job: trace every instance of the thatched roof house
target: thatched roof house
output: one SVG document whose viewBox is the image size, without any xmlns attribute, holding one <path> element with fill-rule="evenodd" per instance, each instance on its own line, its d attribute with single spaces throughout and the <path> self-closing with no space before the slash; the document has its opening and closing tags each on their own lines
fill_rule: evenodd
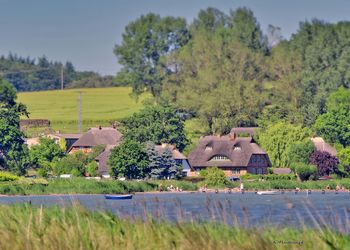
<svg viewBox="0 0 350 250">
<path fill-rule="evenodd" d="M 195 150 L 191 151 L 188 157 L 191 167 L 196 171 L 209 167 L 215 166 L 225 171 L 226 176 L 241 175 L 246 173 L 259 174 L 267 174 L 267 168 L 271 166 L 269 158 L 266 152 L 255 143 L 252 137 L 236 137 L 236 133 L 230 133 L 229 135 L 223 136 L 206 136 L 201 138 L 197 147 Z"/>
</svg>

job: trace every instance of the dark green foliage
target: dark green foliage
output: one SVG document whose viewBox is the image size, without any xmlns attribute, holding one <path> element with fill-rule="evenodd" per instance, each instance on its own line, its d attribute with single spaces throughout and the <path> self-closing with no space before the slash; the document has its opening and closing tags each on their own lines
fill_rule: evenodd
<svg viewBox="0 0 350 250">
<path fill-rule="evenodd" d="M 172 67 L 166 67 L 163 58 L 181 47 L 187 42 L 189 38 L 185 20 L 181 18 L 167 17 L 161 17 L 158 15 L 151 13 L 140 17 L 127 25 L 123 34 L 123 40 L 121 45 L 117 45 L 114 51 L 118 59 L 120 64 L 124 66 L 118 74 L 117 79 L 118 82 L 131 85 L 135 94 L 139 94 L 147 90 L 155 97 L 159 97 L 162 87 L 162 81 L 164 77 L 171 73 Z"/>
<path fill-rule="evenodd" d="M 350 89 L 340 88 L 338 90 L 331 94 L 327 101 L 327 113 L 324 114 L 318 117 L 315 124 L 315 128 L 318 134 L 325 138 L 328 141 L 334 143 L 339 143 L 346 147 L 346 146 L 350 145 L 350 126 L 349 128 L 350 120 Z"/>
<path fill-rule="evenodd" d="M 24 58 L 10 53 L 7 57 L 0 57 L 0 67 L 1 71 L 4 75 L 4 78 L 8 81 L 19 91 L 35 91 L 42 90 L 61 89 L 61 71 L 63 68 L 64 78 L 64 88 L 97 87 L 116 86 L 114 79 L 110 76 L 101 77 L 98 73 L 92 72 L 80 72 L 75 70 L 73 64 L 67 61 L 65 65 L 59 62 L 50 62 L 45 56 L 37 58 L 37 60 L 29 58 Z"/>
<path fill-rule="evenodd" d="M 20 120 L 20 115 L 27 115 L 26 107 L 22 104 L 17 104 L 16 101 L 17 96 L 15 90 L 11 84 L 1 78 L 0 79 L 0 165 L 2 169 L 7 170 L 13 172 L 17 174 L 24 174 L 26 170 L 29 165 L 29 161 L 28 150 L 26 146 L 23 139 L 24 135 L 20 130 L 19 122 Z"/>
<path fill-rule="evenodd" d="M 119 146 L 112 149 L 108 162 L 108 164 L 110 167 L 110 172 L 111 176 L 116 177 L 125 177 L 129 179 L 137 179 L 144 178 L 148 176 L 150 171 L 149 166 L 149 161 L 147 153 L 145 146 L 137 141 L 129 140 L 125 138 Z"/>
<path fill-rule="evenodd" d="M 160 106 L 147 106 L 139 112 L 129 118 L 122 120 L 122 132 L 126 140 L 134 140 L 143 143 L 149 142 L 150 141 L 156 144 L 166 143 L 175 145 L 181 152 L 189 142 L 185 135 L 184 128 L 184 123 L 182 119 L 178 116 L 176 110 L 171 107 L 167 106 L 166 107 Z"/>
<path fill-rule="evenodd" d="M 312 141 L 308 138 L 303 141 L 293 143 L 290 148 L 288 154 L 290 164 L 295 163 L 302 163 L 306 164 L 309 162 L 309 158 L 311 154 L 315 149 L 315 147 Z"/>
</svg>

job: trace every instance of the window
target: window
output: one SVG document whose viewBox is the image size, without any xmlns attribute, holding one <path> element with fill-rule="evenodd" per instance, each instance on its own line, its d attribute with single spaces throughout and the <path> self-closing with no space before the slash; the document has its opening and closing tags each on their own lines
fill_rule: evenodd
<svg viewBox="0 0 350 250">
<path fill-rule="evenodd" d="M 212 150 L 212 146 L 208 145 L 207 145 L 205 149 L 206 150 Z"/>
<path fill-rule="evenodd" d="M 232 174 L 236 174 L 234 175 L 240 174 L 240 169 L 233 169 L 232 172 Z"/>
<path fill-rule="evenodd" d="M 211 161 L 229 161 L 229 158 L 225 156 L 221 155 L 217 155 L 213 156 L 210 160 Z"/>
<path fill-rule="evenodd" d="M 242 149 L 241 148 L 240 146 L 234 146 L 233 149 L 234 151 L 238 151 Z"/>
</svg>

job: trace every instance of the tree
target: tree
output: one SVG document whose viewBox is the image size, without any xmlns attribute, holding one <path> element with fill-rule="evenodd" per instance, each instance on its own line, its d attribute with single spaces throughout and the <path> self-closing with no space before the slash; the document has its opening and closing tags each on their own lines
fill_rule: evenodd
<svg viewBox="0 0 350 250">
<path fill-rule="evenodd" d="M 309 162 L 309 158 L 311 154 L 315 149 L 315 147 L 312 141 L 308 138 L 303 141 L 299 142 L 296 142 L 292 144 L 288 153 L 288 156 L 290 164 L 295 163 L 302 163 L 306 164 Z"/>
<path fill-rule="evenodd" d="M 230 20 L 229 22 L 232 34 L 235 37 L 242 43 L 246 45 L 250 49 L 254 51 L 267 52 L 267 42 L 266 37 L 264 37 L 259 25 L 252 11 L 246 8 L 239 8 L 234 11 L 231 11 L 230 16 Z"/>
<path fill-rule="evenodd" d="M 323 176 L 328 175 L 337 171 L 337 167 L 339 163 L 339 161 L 336 157 L 325 151 L 315 151 L 311 154 L 309 162 L 317 167 L 317 171 L 319 176 Z"/>
<path fill-rule="evenodd" d="M 28 115 L 26 108 L 22 103 L 16 103 L 16 92 L 13 86 L 9 83 L 1 78 L 0 79 L 0 159 L 1 169 L 8 170 L 17 174 L 24 174 L 29 164 L 28 150 L 26 146 L 23 139 L 24 135 L 20 130 L 19 121 L 20 123 L 20 115 Z"/>
<path fill-rule="evenodd" d="M 158 97 L 160 93 L 162 85 L 162 81 L 167 74 L 171 73 L 172 68 L 166 68 L 162 61 L 163 57 L 180 48 L 187 42 L 189 38 L 185 20 L 184 18 L 164 17 L 151 13 L 140 17 L 127 25 L 123 34 L 123 40 L 121 45 L 116 45 L 114 52 L 118 59 L 120 64 L 124 66 L 118 75 L 118 79 L 125 83 L 130 84 L 133 88 L 133 92 L 138 95 L 146 90 L 151 92 L 153 96 Z"/>
<path fill-rule="evenodd" d="M 147 146 L 147 150 L 149 161 L 150 177 L 153 178 L 158 179 L 171 178 L 171 179 L 175 178 L 179 178 L 181 175 L 181 168 L 176 162 L 173 158 L 171 149 L 169 147 L 167 148 L 162 152 L 157 152 L 155 149 L 155 145 L 152 143 L 148 143 Z"/>
<path fill-rule="evenodd" d="M 151 105 L 153 106 L 147 106 L 137 113 L 130 117 L 125 119 L 121 122 L 122 126 L 121 130 L 125 139 L 138 141 L 142 143 L 145 143 L 150 141 L 157 144 L 166 143 L 175 145 L 181 152 L 189 142 L 189 141 L 186 137 L 184 129 L 184 122 L 177 114 L 176 110 L 169 106 Z"/>
<path fill-rule="evenodd" d="M 350 173 L 350 147 L 345 147 L 347 148 L 342 148 L 342 149 L 338 151 L 337 157 L 338 157 L 340 163 L 338 168 L 346 175 L 349 175 Z"/>
<path fill-rule="evenodd" d="M 285 167 L 291 165 L 291 159 L 289 158 L 292 145 L 297 142 L 301 142 L 308 138 L 309 138 L 310 132 L 307 128 L 303 128 L 299 125 L 294 125 L 289 123 L 283 122 L 278 122 L 271 125 L 264 130 L 260 131 L 257 138 L 260 145 L 268 154 L 273 166 L 276 167 Z"/>
<path fill-rule="evenodd" d="M 147 152 L 143 144 L 132 140 L 124 139 L 122 143 L 119 146 L 112 149 L 108 162 L 108 164 L 110 167 L 110 172 L 111 176 L 118 177 L 122 176 L 131 179 L 135 179 L 144 178 L 148 176 L 149 172 L 149 162 Z"/>
<path fill-rule="evenodd" d="M 338 142 L 345 147 L 350 145 L 350 89 L 340 88 L 330 95 L 327 101 L 327 113 L 324 114 L 318 117 L 315 124 L 315 128 L 318 134 L 325 138 L 328 141 L 334 143 Z"/>
<path fill-rule="evenodd" d="M 46 138 L 44 137 L 40 137 L 39 140 L 39 144 L 37 145 L 32 146 L 29 152 L 30 152 L 30 156 L 32 164 L 34 164 L 37 168 L 41 168 L 44 170 L 40 170 L 47 173 L 53 169 L 53 165 L 61 158 L 65 156 L 65 151 L 59 146 L 61 145 L 56 144 L 53 139 Z"/>
</svg>

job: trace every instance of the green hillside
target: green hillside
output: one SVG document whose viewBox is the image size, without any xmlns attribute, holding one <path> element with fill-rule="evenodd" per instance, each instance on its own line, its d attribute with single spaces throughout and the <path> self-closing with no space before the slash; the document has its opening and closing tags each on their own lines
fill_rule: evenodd
<svg viewBox="0 0 350 250">
<path fill-rule="evenodd" d="M 149 95 L 144 95 L 136 100 L 130 96 L 131 88 L 127 87 L 115 87 L 111 88 L 102 88 L 76 89 L 48 91 L 34 92 L 26 92 L 18 94 L 18 101 L 23 103 L 27 106 L 30 113 L 30 118 L 35 119 L 49 119 L 54 130 L 60 130 L 66 132 L 77 132 L 78 128 L 78 106 L 79 92 L 82 92 L 82 109 L 83 129 L 85 130 L 89 127 L 100 125 L 108 125 L 112 121 L 119 120 L 130 115 L 138 110 L 143 106 L 143 102 Z"/>
</svg>

